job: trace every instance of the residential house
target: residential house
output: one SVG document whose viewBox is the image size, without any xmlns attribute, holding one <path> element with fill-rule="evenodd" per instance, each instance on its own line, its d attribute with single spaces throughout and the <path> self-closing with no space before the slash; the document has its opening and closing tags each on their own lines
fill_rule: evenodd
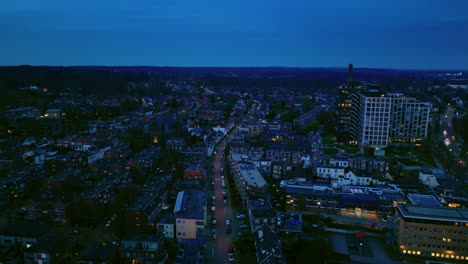
<svg viewBox="0 0 468 264">
<path fill-rule="evenodd" d="M 200 167 L 190 166 L 185 169 L 183 178 L 184 180 L 193 179 L 199 179 L 206 180 L 207 178 L 207 174 L 205 169 Z"/>
<path fill-rule="evenodd" d="M 337 167 L 320 165 L 318 167 L 317 165 L 316 173 L 317 177 L 327 179 L 337 180 L 339 177 L 344 175 L 345 173 L 345 168 L 341 167 Z"/>
<path fill-rule="evenodd" d="M 49 226 L 35 223 L 21 223 L 17 222 L 3 227 L 0 231 L 0 245 L 6 247 L 12 246 L 17 243 L 26 248 L 38 243 L 39 239 L 43 237 L 49 230 Z"/>
<path fill-rule="evenodd" d="M 166 238 L 171 238 L 171 239 L 175 238 L 175 221 L 176 223 L 175 215 L 172 213 L 165 213 L 167 214 L 163 214 L 158 222 L 157 227 L 157 231 L 158 235 L 164 236 Z"/>
<path fill-rule="evenodd" d="M 124 263 L 129 262 L 150 263 L 154 263 L 156 260 L 158 251 L 162 242 L 162 237 L 151 234 L 143 234 L 135 233 L 129 235 L 121 240 L 120 251 L 120 260 L 124 262 Z"/>
<path fill-rule="evenodd" d="M 60 238 L 53 236 L 48 236 L 40 239 L 37 244 L 30 246 L 25 248 L 24 253 L 24 263 L 28 264 L 45 263 L 43 264 L 52 263 L 59 263 L 64 260 L 61 258 L 63 253 L 66 249 L 63 242 L 65 238 Z"/>
<path fill-rule="evenodd" d="M 176 257 L 175 264 L 202 264 L 206 263 L 206 255 L 205 251 L 206 245 L 205 239 L 201 238 L 196 239 L 179 239 L 179 246 L 178 251 Z"/>
<path fill-rule="evenodd" d="M 271 204 L 267 198 L 263 197 L 253 197 L 247 201 L 248 217 L 249 216 L 251 227 L 252 232 L 261 226 L 261 225 L 265 224 L 269 225 L 274 229 L 276 228 L 277 218 L 277 211 L 272 208 Z"/>
<path fill-rule="evenodd" d="M 274 161 L 272 162 L 271 163 L 271 176 L 276 179 L 284 179 L 292 169 L 292 166 L 290 162 L 280 161 Z"/>
<path fill-rule="evenodd" d="M 166 145 L 167 149 L 171 150 L 180 151 L 184 149 L 186 145 L 185 142 L 185 140 L 181 138 L 177 138 L 175 139 L 171 139 L 167 140 Z"/>
</svg>

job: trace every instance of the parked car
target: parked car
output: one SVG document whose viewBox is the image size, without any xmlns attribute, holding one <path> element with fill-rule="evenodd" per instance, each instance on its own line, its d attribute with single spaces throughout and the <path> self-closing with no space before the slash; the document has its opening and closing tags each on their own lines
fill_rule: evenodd
<svg viewBox="0 0 468 264">
<path fill-rule="evenodd" d="M 239 213 L 237 215 L 236 213 L 236 218 L 239 219 L 244 219 L 246 217 L 245 214 Z"/>
<path fill-rule="evenodd" d="M 234 262 L 235 258 L 233 253 L 229 253 L 228 257 L 229 261 L 230 262 Z"/>
<path fill-rule="evenodd" d="M 245 223 L 241 223 L 240 226 L 241 229 L 244 229 L 249 228 L 249 225 Z"/>
</svg>

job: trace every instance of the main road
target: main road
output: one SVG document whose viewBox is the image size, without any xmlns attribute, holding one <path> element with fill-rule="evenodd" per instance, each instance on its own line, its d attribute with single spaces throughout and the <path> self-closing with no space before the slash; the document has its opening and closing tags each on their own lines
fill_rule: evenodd
<svg viewBox="0 0 468 264">
<path fill-rule="evenodd" d="M 226 224 L 225 207 L 223 199 L 223 190 L 221 176 L 221 169 L 223 165 L 222 159 L 224 154 L 224 149 L 227 141 L 223 141 L 218 148 L 213 162 L 214 174 L 214 192 L 216 200 L 215 203 L 216 223 L 217 221 L 216 230 L 216 257 L 217 263 L 228 263 L 227 244 Z"/>
</svg>

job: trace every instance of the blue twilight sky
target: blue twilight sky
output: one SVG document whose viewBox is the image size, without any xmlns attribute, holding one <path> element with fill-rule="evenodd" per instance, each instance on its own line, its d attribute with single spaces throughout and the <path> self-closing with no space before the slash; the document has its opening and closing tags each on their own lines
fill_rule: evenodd
<svg viewBox="0 0 468 264">
<path fill-rule="evenodd" d="M 305 0 L 230 0 L 125 0 L 16 0 L 0 2 L 0 65 L 131 65 L 168 66 L 287 66 L 310 67 L 345 67 L 349 63 L 354 63 L 356 67 L 366 67 L 414 69 L 468 69 L 468 0 L 390 0 L 325 0 L 321 1 Z"/>
</svg>

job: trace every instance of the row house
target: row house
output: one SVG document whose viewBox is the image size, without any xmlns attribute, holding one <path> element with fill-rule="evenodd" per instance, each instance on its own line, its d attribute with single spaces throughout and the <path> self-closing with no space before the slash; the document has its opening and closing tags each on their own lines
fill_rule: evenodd
<svg viewBox="0 0 468 264">
<path fill-rule="evenodd" d="M 318 165 L 316 169 L 316 173 L 317 177 L 327 179 L 337 180 L 339 177 L 344 175 L 345 173 L 345 168 L 341 167 L 323 166 Z"/>
<path fill-rule="evenodd" d="M 255 166 L 251 165 L 241 164 L 234 164 L 234 179 L 238 190 L 243 200 L 246 201 L 249 196 L 255 194 L 259 194 L 266 193 L 268 189 L 267 182 Z"/>
<path fill-rule="evenodd" d="M 251 226 L 251 230 L 254 231 L 264 224 L 269 225 L 272 229 L 276 229 L 277 217 L 277 211 L 272 207 L 270 202 L 267 198 L 263 197 L 252 197 L 247 200 L 248 215 L 250 222 Z"/>
<path fill-rule="evenodd" d="M 62 222 L 62 223 L 66 221 L 66 211 L 68 206 L 71 202 L 66 203 L 59 200 L 55 201 L 40 201 L 30 200 L 25 202 L 24 206 L 20 210 L 25 213 L 25 220 L 31 221 L 42 220 L 50 220 L 56 222 Z"/>
<path fill-rule="evenodd" d="M 374 178 L 371 176 L 358 176 L 354 173 L 351 171 L 349 171 L 343 175 L 341 175 L 336 179 L 332 180 L 332 185 L 335 187 L 347 185 L 369 186 L 372 185 L 382 185 L 386 184 L 386 183 Z"/>
<path fill-rule="evenodd" d="M 155 226 L 155 220 L 161 212 L 163 207 L 167 205 L 167 185 L 170 178 L 168 177 L 161 177 L 157 178 L 150 178 L 141 189 L 137 198 L 126 209 L 125 214 L 128 225 L 135 229 L 145 230 L 148 228 Z"/>
<path fill-rule="evenodd" d="M 157 224 L 157 234 L 166 238 L 174 239 L 175 237 L 175 224 L 176 220 L 175 219 L 175 215 L 172 213 L 164 213 L 160 218 Z"/>
<path fill-rule="evenodd" d="M 162 243 L 162 237 L 151 234 L 139 234 L 137 233 L 129 235 L 121 240 L 121 244 L 119 249 L 120 256 L 120 260 L 125 263 L 130 262 L 152 263 L 156 261 L 158 251 Z"/>
<path fill-rule="evenodd" d="M 206 180 L 207 178 L 207 174 L 205 169 L 204 168 L 191 166 L 189 167 L 188 167 L 184 170 L 184 174 L 183 178 L 184 180 L 193 179 L 199 179 Z"/>
<path fill-rule="evenodd" d="M 50 229 L 50 227 L 46 225 L 34 223 L 22 223 L 16 222 L 3 227 L 0 231 L 0 245 L 5 247 L 9 247 L 17 243 L 26 248 L 30 247 L 35 244 L 37 244 L 40 238 L 47 234 Z"/>
<path fill-rule="evenodd" d="M 166 141 L 166 145 L 167 149 L 171 150 L 180 151 L 184 149 L 186 145 L 185 140 L 181 138 L 177 138 L 175 139 L 170 139 Z"/>
</svg>

